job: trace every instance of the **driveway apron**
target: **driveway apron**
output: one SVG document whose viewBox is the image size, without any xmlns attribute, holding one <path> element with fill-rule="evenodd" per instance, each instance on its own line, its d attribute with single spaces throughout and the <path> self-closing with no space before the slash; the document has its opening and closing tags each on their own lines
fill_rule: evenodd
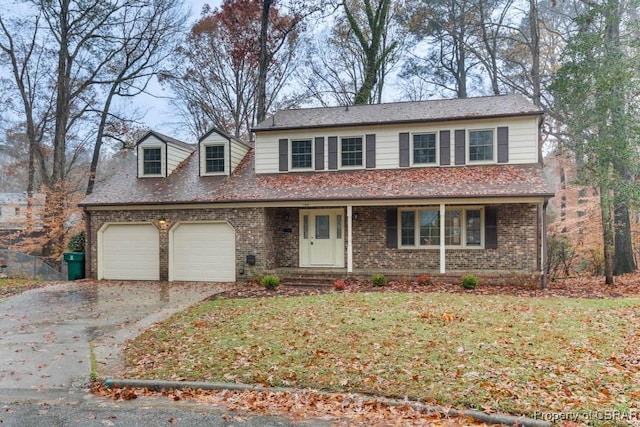
<svg viewBox="0 0 640 427">
<path fill-rule="evenodd" d="M 115 282 L 105 281 L 81 281 L 55 284 L 28 291 L 20 295 L 0 301 L 0 392 L 21 395 L 30 395 L 48 391 L 59 391 L 85 387 L 89 381 L 92 370 L 91 355 L 93 351 L 98 374 L 102 376 L 117 376 L 122 365 L 121 349 L 128 338 L 132 338 L 154 323 L 163 320 L 173 314 L 231 286 L 208 283 Z"/>
</svg>

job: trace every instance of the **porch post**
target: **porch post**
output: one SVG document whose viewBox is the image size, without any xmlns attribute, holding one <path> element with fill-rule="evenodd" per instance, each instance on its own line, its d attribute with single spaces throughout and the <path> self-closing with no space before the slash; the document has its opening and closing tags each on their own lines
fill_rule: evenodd
<svg viewBox="0 0 640 427">
<path fill-rule="evenodd" d="M 347 220 L 347 273 L 353 273 L 353 255 L 352 232 L 352 205 L 347 205 L 347 216 L 346 214 Z"/>
<path fill-rule="evenodd" d="M 442 274 L 446 273 L 446 268 L 445 237 L 445 204 L 441 202 L 440 207 L 440 244 L 439 248 L 440 252 L 440 273 Z"/>
</svg>

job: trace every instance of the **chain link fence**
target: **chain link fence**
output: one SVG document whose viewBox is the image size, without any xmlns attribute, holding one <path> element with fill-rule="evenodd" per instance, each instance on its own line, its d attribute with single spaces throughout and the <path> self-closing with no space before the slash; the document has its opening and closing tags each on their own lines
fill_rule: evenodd
<svg viewBox="0 0 640 427">
<path fill-rule="evenodd" d="M 0 249 L 0 277 L 19 278 L 26 278 L 55 281 L 66 280 L 64 273 L 57 270 L 46 263 L 43 258 L 32 256 L 6 249 Z"/>
</svg>

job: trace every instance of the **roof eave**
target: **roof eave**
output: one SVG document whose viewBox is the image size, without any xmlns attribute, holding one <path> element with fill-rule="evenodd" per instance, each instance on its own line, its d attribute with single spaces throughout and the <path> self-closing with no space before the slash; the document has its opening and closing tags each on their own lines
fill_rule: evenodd
<svg viewBox="0 0 640 427">
<path fill-rule="evenodd" d="M 334 201 L 338 202 L 355 201 L 363 202 L 364 201 L 424 200 L 435 199 L 497 199 L 520 198 L 542 198 L 546 199 L 554 197 L 555 193 L 549 192 L 542 193 L 510 194 L 488 194 L 476 195 L 470 194 L 448 195 L 420 196 L 412 196 L 369 197 L 357 198 L 352 197 L 314 198 L 302 198 L 280 199 L 276 198 L 256 199 L 251 200 L 243 199 L 208 200 L 188 201 L 157 201 L 135 202 L 107 203 L 79 203 L 78 206 L 83 208 L 98 207 L 148 206 L 159 205 L 198 205 L 209 204 L 278 203 L 330 202 Z"/>
<path fill-rule="evenodd" d="M 261 128 L 255 127 L 250 130 L 255 133 L 259 132 L 280 131 L 307 129 L 334 128 L 376 126 L 382 126 L 404 124 L 427 123 L 433 123 L 447 121 L 455 121 L 474 120 L 513 117 L 534 116 L 543 116 L 544 112 L 540 110 L 528 112 L 474 116 L 447 117 L 428 119 L 397 120 L 391 121 L 361 122 L 334 124 L 324 124 L 312 125 L 272 127 Z"/>
</svg>

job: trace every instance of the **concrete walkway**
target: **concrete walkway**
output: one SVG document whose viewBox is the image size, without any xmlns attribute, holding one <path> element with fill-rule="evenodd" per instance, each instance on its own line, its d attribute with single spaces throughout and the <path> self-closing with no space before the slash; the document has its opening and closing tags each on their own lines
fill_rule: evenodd
<svg viewBox="0 0 640 427">
<path fill-rule="evenodd" d="M 31 395 L 40 392 L 83 388 L 88 384 L 92 370 L 91 363 L 91 351 L 95 356 L 97 372 L 102 376 L 118 376 L 122 361 L 121 350 L 127 339 L 132 338 L 151 325 L 230 286 L 207 283 L 182 283 L 87 281 L 61 283 L 31 290 L 20 295 L 0 301 L 0 393 L 11 390 L 13 395 Z"/>
</svg>

